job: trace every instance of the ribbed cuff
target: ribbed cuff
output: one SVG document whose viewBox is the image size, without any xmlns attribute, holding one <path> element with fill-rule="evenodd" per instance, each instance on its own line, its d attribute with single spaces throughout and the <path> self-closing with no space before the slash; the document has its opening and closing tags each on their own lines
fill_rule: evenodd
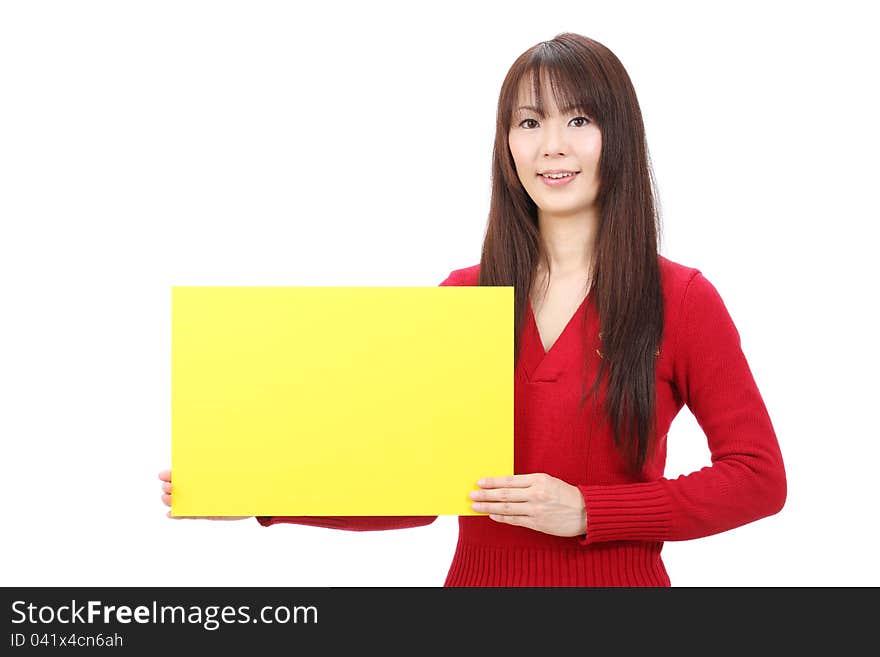
<svg viewBox="0 0 880 657">
<path fill-rule="evenodd" d="M 577 485 L 584 498 L 587 518 L 586 535 L 578 537 L 578 544 L 585 546 L 595 543 L 618 540 L 665 541 L 672 524 L 673 508 L 661 481 L 615 485 Z"/>
</svg>

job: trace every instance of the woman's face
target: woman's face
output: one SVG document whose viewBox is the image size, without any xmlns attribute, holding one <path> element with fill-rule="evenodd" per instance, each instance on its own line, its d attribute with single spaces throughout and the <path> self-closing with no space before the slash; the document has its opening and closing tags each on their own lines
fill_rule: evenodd
<svg viewBox="0 0 880 657">
<path fill-rule="evenodd" d="M 542 119 L 532 107 L 536 107 L 529 82 L 525 80 L 520 86 L 509 133 L 508 142 L 518 176 L 522 184 L 543 215 L 565 216 L 596 211 L 594 206 L 599 187 L 599 174 L 598 169 L 601 150 L 601 132 L 592 118 L 574 110 L 561 114 L 546 83 L 542 93 L 548 115 Z M 556 181 L 547 179 L 542 173 L 556 170 L 578 172 L 572 177 Z"/>
</svg>

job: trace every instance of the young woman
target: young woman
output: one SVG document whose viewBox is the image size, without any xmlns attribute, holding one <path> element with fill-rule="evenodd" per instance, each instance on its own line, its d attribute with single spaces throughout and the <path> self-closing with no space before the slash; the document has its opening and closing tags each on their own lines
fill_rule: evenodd
<svg viewBox="0 0 880 657">
<path fill-rule="evenodd" d="M 487 478 L 471 496 L 478 516 L 460 516 L 458 543 L 445 586 L 670 586 L 661 555 L 664 542 L 693 539 L 719 533 L 779 512 L 786 499 L 786 473 L 774 429 L 741 347 L 738 332 L 716 288 L 697 270 L 659 256 L 657 245 L 659 223 L 641 113 L 630 78 L 616 56 L 599 42 L 568 32 L 530 48 L 514 62 L 503 83 L 498 104 L 490 213 L 480 264 L 452 271 L 440 285 L 515 286 L 515 474 Z M 674 479 L 664 478 L 668 427 L 686 404 L 707 436 L 712 465 Z M 296 523 L 358 531 L 402 528 L 430 524 L 436 517 L 296 517 L 258 517 L 259 524 Z M 171 472 L 162 472 L 164 502 L 171 505 Z"/>
</svg>

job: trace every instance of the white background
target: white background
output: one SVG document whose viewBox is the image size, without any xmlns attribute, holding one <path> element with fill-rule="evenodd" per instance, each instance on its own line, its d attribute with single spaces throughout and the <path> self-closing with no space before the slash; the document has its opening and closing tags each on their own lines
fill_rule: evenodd
<svg viewBox="0 0 880 657">
<path fill-rule="evenodd" d="M 478 263 L 487 213 L 497 94 L 509 66 L 526 48 L 566 30 L 586 34 L 610 47 L 626 66 L 638 93 L 659 188 L 664 228 L 660 253 L 706 274 L 725 300 L 777 432 L 788 473 L 788 501 L 780 514 L 714 537 L 664 545 L 663 556 L 674 586 L 879 585 L 877 492 L 872 480 L 878 468 L 876 274 L 878 116 L 875 31 L 863 3 L 768 3 L 498 2 L 390 3 L 196 2 L 4 2 L 0 7 L 0 313 L 0 432 L 4 470 L 4 517 L 0 581 L 4 585 L 163 585 L 442 586 L 455 546 L 458 518 L 447 516 L 426 527 L 386 532 L 350 532 L 299 526 L 167 519 L 156 473 L 170 464 L 170 285 L 437 285 L 450 271 Z M 667 477 L 708 465 L 706 438 L 685 406 L 670 429 Z"/>
</svg>

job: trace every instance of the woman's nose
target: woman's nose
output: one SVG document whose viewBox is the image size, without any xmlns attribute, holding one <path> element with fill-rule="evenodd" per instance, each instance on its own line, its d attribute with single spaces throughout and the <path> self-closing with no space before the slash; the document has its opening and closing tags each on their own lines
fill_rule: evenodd
<svg viewBox="0 0 880 657">
<path fill-rule="evenodd" d="M 548 155 L 562 155 L 566 151 L 564 129 L 560 126 L 549 124 L 547 128 L 543 131 L 543 141 L 542 148 L 544 153 Z"/>
</svg>

